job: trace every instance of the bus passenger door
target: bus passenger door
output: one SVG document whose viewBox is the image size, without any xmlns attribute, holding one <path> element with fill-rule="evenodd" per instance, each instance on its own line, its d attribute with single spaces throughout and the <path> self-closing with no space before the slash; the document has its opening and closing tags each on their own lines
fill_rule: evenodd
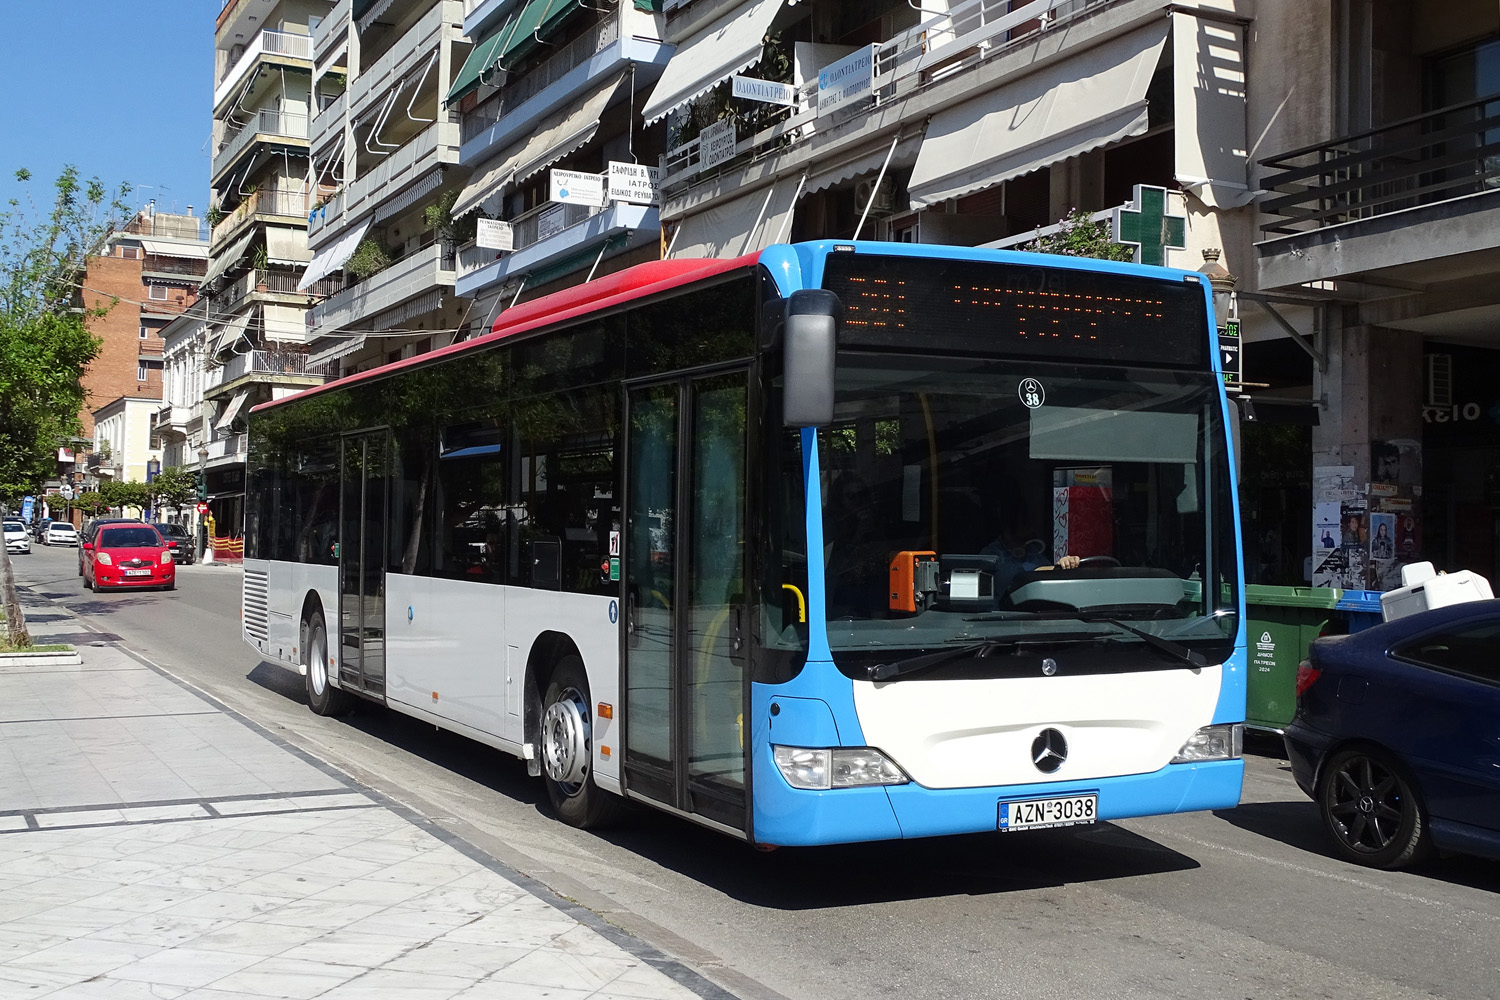
<svg viewBox="0 0 1500 1000">
<path fill-rule="evenodd" d="M 747 373 L 740 371 L 634 387 L 629 391 L 626 446 L 625 619 L 624 623 L 626 783 L 628 790 L 738 830 L 746 828 L 745 718 L 748 575 L 745 556 Z"/>
<path fill-rule="evenodd" d="M 339 546 L 340 611 L 338 677 L 343 687 L 382 696 L 385 689 L 384 635 L 384 579 L 386 536 L 387 433 L 381 431 L 346 437 L 343 442 L 342 495 Z"/>
</svg>

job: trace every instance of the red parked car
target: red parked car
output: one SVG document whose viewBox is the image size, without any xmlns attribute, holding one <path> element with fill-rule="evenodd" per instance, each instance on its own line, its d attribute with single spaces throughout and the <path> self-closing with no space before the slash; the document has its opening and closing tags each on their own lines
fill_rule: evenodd
<svg viewBox="0 0 1500 1000">
<path fill-rule="evenodd" d="M 175 563 L 170 549 L 160 533 L 152 526 L 138 522 L 134 524 L 105 525 L 98 530 L 93 540 L 82 545 L 85 587 L 92 590 L 111 588 L 157 587 L 168 590 L 175 589 Z"/>
</svg>

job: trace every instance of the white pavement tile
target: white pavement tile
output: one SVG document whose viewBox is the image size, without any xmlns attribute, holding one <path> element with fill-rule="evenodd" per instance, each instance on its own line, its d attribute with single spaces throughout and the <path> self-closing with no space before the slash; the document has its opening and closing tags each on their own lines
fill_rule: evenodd
<svg viewBox="0 0 1500 1000">
<path fill-rule="evenodd" d="M 194 988 L 208 985 L 257 962 L 256 957 L 233 953 L 181 947 L 159 951 L 139 961 L 113 970 L 113 978 Z"/>
<path fill-rule="evenodd" d="M 421 939 L 372 935 L 354 935 L 341 934 L 328 936 L 291 949 L 281 954 L 281 958 L 325 963 L 332 966 L 351 967 L 359 969 L 374 969 L 382 966 L 423 943 Z"/>
<path fill-rule="evenodd" d="M 27 968 L 10 963 L 0 964 L 0 997 L 41 997 L 79 981 L 80 977 L 74 974 L 65 974 L 44 970 Z"/>
<path fill-rule="evenodd" d="M 313 897 L 308 899 L 285 902 L 281 906 L 253 918 L 252 923 L 260 922 L 325 931 L 336 930 L 386 909 L 385 905 L 370 903 L 357 903 Z"/>
<path fill-rule="evenodd" d="M 98 939 L 82 938 L 63 942 L 8 962 L 7 967 L 31 969 L 72 976 L 78 981 L 112 972 L 117 969 L 128 966 L 160 951 L 161 945 Z"/>
<path fill-rule="evenodd" d="M 648 964 L 641 963 L 618 976 L 597 993 L 599 998 L 632 998 L 636 1000 L 698 1000 L 697 994 Z"/>
<path fill-rule="evenodd" d="M 104 940 L 147 943 L 154 943 L 163 948 L 175 947 L 198 939 L 233 923 L 228 920 L 200 917 L 172 916 L 148 913 L 92 934 L 84 940 Z"/>
<path fill-rule="evenodd" d="M 318 1000 L 447 1000 L 473 985 L 473 980 L 454 977 L 416 974 L 383 970 L 375 970 L 356 978 L 322 995 Z"/>
<path fill-rule="evenodd" d="M 286 903 L 285 898 L 228 891 L 218 891 L 203 894 L 197 897 L 172 906 L 163 912 L 185 916 L 242 919 L 273 911 Z"/>
<path fill-rule="evenodd" d="M 166 985 L 117 980 L 109 977 L 102 977 L 75 984 L 47 994 L 48 1000 L 173 1000 L 186 992 L 185 988 Z"/>
<path fill-rule="evenodd" d="M 528 985 L 599 990 L 639 964 L 638 960 L 627 956 L 622 951 L 615 957 L 572 954 L 548 948 L 538 948 L 496 972 L 488 980 Z"/>
<path fill-rule="evenodd" d="M 322 935 L 326 931 L 321 928 L 252 921 L 237 921 L 203 935 L 192 942 L 193 946 L 202 949 L 251 955 L 261 959 L 277 956 L 290 949 Z"/>
<path fill-rule="evenodd" d="M 577 923 L 561 915 L 553 918 L 535 918 L 518 916 L 511 913 L 493 913 L 471 922 L 443 936 L 443 940 L 494 946 L 509 946 L 525 948 L 535 948 L 545 945 L 571 930 Z"/>
<path fill-rule="evenodd" d="M 591 1000 L 595 991 L 584 989 L 567 989 L 519 984 L 500 981 L 486 980 L 457 995 L 456 1000 Z"/>
<path fill-rule="evenodd" d="M 324 963 L 279 957 L 264 960 L 215 981 L 211 993 L 202 995 L 218 995 L 222 990 L 260 997 L 282 997 L 294 1000 L 310 1000 L 364 973 L 364 969 L 328 965 Z M 194 1000 L 201 996 L 195 992 Z"/>
<path fill-rule="evenodd" d="M 527 949 L 490 946 L 449 941 L 435 941 L 407 952 L 383 967 L 397 971 L 452 976 L 478 981 L 490 976 L 530 953 Z"/>
</svg>

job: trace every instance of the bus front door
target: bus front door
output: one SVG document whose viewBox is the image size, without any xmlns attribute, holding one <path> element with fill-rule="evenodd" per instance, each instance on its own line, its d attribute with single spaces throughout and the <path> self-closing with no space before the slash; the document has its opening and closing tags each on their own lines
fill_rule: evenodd
<svg viewBox="0 0 1500 1000">
<path fill-rule="evenodd" d="M 628 791 L 743 832 L 747 824 L 744 719 L 746 710 L 747 572 L 745 553 L 747 457 L 747 374 L 738 371 L 638 386 L 629 391 L 626 450 L 625 626 L 624 630 L 626 783 Z"/>
<path fill-rule="evenodd" d="M 384 563 L 386 522 L 387 436 L 384 431 L 347 436 L 343 442 L 342 481 L 343 485 L 339 545 L 340 610 L 339 680 L 342 687 L 379 696 L 385 692 L 384 632 Z"/>
</svg>

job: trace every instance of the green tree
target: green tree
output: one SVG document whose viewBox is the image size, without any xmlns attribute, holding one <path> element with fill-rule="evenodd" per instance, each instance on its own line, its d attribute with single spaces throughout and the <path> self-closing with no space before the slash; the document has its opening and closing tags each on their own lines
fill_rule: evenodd
<svg viewBox="0 0 1500 1000">
<path fill-rule="evenodd" d="M 192 505 L 196 499 L 196 473 L 179 466 L 162 469 L 149 485 L 153 505 L 159 509 L 169 509 L 180 512 L 183 508 Z"/>
<path fill-rule="evenodd" d="M 14 498 L 33 491 L 56 470 L 56 447 L 78 431 L 77 413 L 85 401 L 80 376 L 98 351 L 99 342 L 84 326 L 91 313 L 75 307 L 89 256 L 97 254 L 128 208 L 121 199 L 128 194 L 128 185 L 111 194 L 97 178 L 83 183 L 76 167 L 66 166 L 54 184 L 55 194 L 50 210 L 39 213 L 29 194 L 12 200 L 0 216 L 0 498 Z M 18 170 L 15 177 L 24 184 L 31 179 L 28 170 Z"/>
<path fill-rule="evenodd" d="M 1089 213 L 1075 208 L 1059 222 L 1061 228 L 1057 232 L 1041 236 L 1015 248 L 1024 251 L 1128 262 L 1134 260 L 1134 248 L 1113 241 L 1111 227 L 1107 221 L 1092 219 Z"/>
<path fill-rule="evenodd" d="M 136 507 L 143 511 L 150 505 L 151 495 L 148 485 L 138 482 L 126 482 L 110 480 L 101 483 L 97 493 L 107 507 L 114 508 Z"/>
<path fill-rule="evenodd" d="M 91 518 L 99 516 L 109 509 L 110 505 L 99 491 L 87 491 L 76 494 L 71 503 L 71 508 L 81 511 L 85 518 Z"/>
</svg>

